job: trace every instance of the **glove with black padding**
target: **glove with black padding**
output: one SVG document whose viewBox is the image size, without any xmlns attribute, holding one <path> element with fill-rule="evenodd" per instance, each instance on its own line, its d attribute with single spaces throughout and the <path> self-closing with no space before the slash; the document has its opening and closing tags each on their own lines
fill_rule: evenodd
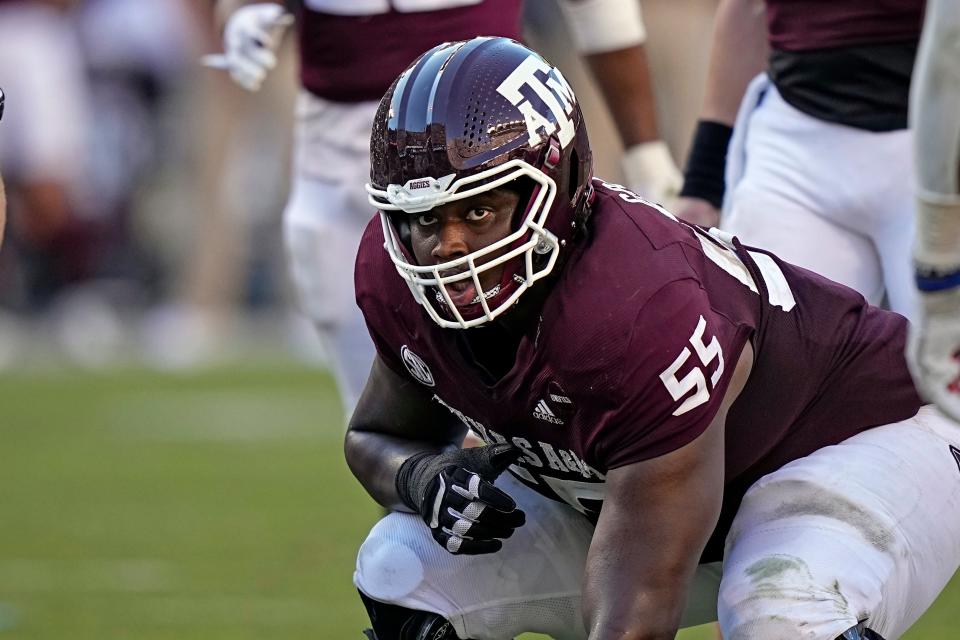
<svg viewBox="0 0 960 640">
<path fill-rule="evenodd" d="M 514 530 L 525 523 L 525 515 L 510 496 L 493 485 L 494 480 L 509 466 L 521 457 L 523 451 L 511 444 L 497 444 L 456 450 L 438 454 L 428 453 L 415 454 L 405 461 L 399 470 L 396 480 L 397 491 L 404 503 L 420 514 L 425 523 L 430 527 L 434 539 L 450 553 L 473 555 L 491 553 L 501 550 L 502 540 L 510 537 Z"/>
</svg>

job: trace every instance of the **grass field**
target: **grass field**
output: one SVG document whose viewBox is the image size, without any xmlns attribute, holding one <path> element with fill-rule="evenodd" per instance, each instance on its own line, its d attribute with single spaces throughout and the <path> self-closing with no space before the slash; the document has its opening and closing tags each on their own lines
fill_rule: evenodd
<svg viewBox="0 0 960 640">
<path fill-rule="evenodd" d="M 365 619 L 350 582 L 356 547 L 379 513 L 349 474 L 341 458 L 341 419 L 330 379 L 321 372 L 282 365 L 174 376 L 133 370 L 101 374 L 65 372 L 0 376 L 0 638 L 75 640 L 359 639 Z M 907 637 L 911 640 L 944 640 L 957 637 L 960 583 L 958 580 Z M 700 640 L 710 636 L 702 629 L 681 633 L 683 640 Z"/>
</svg>

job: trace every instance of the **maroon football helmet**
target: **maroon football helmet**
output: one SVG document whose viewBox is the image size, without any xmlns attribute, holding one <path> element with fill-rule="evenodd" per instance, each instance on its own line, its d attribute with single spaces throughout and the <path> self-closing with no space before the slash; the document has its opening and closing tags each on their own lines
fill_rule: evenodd
<svg viewBox="0 0 960 640">
<path fill-rule="evenodd" d="M 583 223 L 592 194 L 592 158 L 587 134 L 576 98 L 560 71 L 533 51 L 510 39 L 484 37 L 440 45 L 423 54 L 394 82 L 382 100 L 374 121 L 371 139 L 371 181 L 367 186 L 370 202 L 379 209 L 388 253 L 416 299 L 442 327 L 470 328 L 488 321 L 510 308 L 533 283 L 549 274 Z M 418 265 L 409 246 L 409 218 L 436 206 L 502 186 L 520 178 L 531 183 L 514 215 L 512 233 L 502 240 L 460 258 L 435 265 Z M 445 287 L 471 278 L 478 296 L 469 304 L 456 306 Z M 478 273 L 505 264 L 500 284 L 486 291 L 482 289 Z"/>
</svg>

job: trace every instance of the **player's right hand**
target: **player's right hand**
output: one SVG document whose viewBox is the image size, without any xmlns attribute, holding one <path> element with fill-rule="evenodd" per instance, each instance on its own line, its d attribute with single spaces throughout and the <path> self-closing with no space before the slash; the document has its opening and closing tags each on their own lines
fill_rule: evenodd
<svg viewBox="0 0 960 640">
<path fill-rule="evenodd" d="M 933 402 L 948 416 L 960 424 L 960 284 L 938 290 L 921 290 L 919 294 L 921 301 L 919 316 L 909 327 L 908 362 L 916 384 L 926 399 Z M 960 282 L 960 270 L 953 276 Z"/>
<path fill-rule="evenodd" d="M 278 64 L 275 52 L 280 43 L 284 31 L 294 20 L 293 16 L 285 10 L 283 6 L 270 2 L 246 5 L 233 12 L 227 21 L 224 30 L 224 53 L 205 57 L 204 64 L 208 66 L 226 69 L 237 84 L 250 91 L 258 91 L 267 75 Z"/>
<path fill-rule="evenodd" d="M 510 444 L 496 444 L 466 449 L 460 449 L 439 454 L 418 454 L 406 461 L 397 476 L 397 490 L 404 502 L 419 513 L 430 529 L 434 539 L 450 553 L 474 555 L 497 552 L 502 546 L 502 540 L 511 536 L 514 530 L 525 523 L 525 515 L 510 496 L 493 485 L 494 480 L 509 466 L 520 458 L 522 450 Z"/>
</svg>

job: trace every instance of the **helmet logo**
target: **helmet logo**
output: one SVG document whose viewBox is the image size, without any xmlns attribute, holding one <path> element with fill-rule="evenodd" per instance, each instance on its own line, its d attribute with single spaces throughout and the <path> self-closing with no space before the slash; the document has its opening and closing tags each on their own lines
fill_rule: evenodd
<svg viewBox="0 0 960 640">
<path fill-rule="evenodd" d="M 528 143 L 533 146 L 541 142 L 541 135 L 551 136 L 556 132 L 561 146 L 565 148 L 574 136 L 574 125 L 570 116 L 574 106 L 574 96 L 571 88 L 558 69 L 551 66 L 536 54 L 531 54 L 498 86 L 497 91 L 519 109 L 523 115 L 529 134 Z M 546 106 L 549 114 L 538 110 L 519 90 L 524 86 L 530 87 L 542 103 L 539 107 Z M 542 80 L 538 73 L 546 77 Z"/>
<path fill-rule="evenodd" d="M 429 210 L 444 200 L 449 195 L 445 192 L 456 176 L 456 174 L 450 174 L 439 179 L 428 177 L 412 179 L 402 186 L 396 185 L 389 185 L 387 189 L 387 197 L 389 202 L 409 213 L 417 213 Z"/>
</svg>

